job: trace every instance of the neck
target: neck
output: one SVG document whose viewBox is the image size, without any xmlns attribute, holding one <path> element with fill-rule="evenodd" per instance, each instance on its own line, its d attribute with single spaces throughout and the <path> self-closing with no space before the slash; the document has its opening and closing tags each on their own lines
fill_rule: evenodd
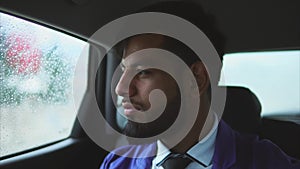
<svg viewBox="0 0 300 169">
<path fill-rule="evenodd" d="M 213 125 L 214 121 L 214 119 L 213 114 L 207 112 L 209 112 L 209 104 L 201 103 L 202 107 L 202 109 L 199 109 L 199 112 L 195 123 L 189 132 L 176 146 L 171 149 L 174 152 L 183 154 L 185 153 L 193 146 L 205 137 L 209 132 Z M 204 105 L 208 105 L 208 106 L 204 106 Z"/>
</svg>

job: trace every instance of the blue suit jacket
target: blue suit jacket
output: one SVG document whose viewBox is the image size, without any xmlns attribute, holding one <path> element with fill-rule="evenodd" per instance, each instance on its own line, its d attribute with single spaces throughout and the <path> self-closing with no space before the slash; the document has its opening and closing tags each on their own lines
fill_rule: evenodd
<svg viewBox="0 0 300 169">
<path fill-rule="evenodd" d="M 221 120 L 219 124 L 217 136 L 216 141 L 215 150 L 212 162 L 213 164 L 213 169 L 300 169 L 300 162 L 288 156 L 275 145 L 267 140 L 260 140 L 255 136 L 248 136 L 242 135 L 236 132 L 229 127 L 226 123 Z M 151 169 L 153 157 L 141 158 L 129 158 L 125 156 L 133 153 L 142 157 L 146 157 L 148 153 L 149 154 L 155 154 L 156 150 L 156 142 L 151 144 L 135 146 L 128 146 L 119 148 L 108 154 L 101 165 L 100 169 Z M 119 156 L 115 154 L 124 154 L 124 156 Z"/>
</svg>

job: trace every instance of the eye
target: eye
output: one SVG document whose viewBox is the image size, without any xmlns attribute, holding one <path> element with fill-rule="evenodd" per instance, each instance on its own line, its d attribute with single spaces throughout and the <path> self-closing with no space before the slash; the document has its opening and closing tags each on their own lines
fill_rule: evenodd
<svg viewBox="0 0 300 169">
<path fill-rule="evenodd" d="M 140 72 L 136 75 L 141 76 L 146 76 L 150 74 L 151 72 L 148 70 L 137 70 Z"/>
</svg>

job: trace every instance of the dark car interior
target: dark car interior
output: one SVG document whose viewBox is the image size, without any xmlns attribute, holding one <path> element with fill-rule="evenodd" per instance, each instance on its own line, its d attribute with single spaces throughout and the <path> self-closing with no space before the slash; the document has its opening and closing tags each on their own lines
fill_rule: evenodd
<svg viewBox="0 0 300 169">
<path fill-rule="evenodd" d="M 197 3 L 201 4 L 206 12 L 214 16 L 219 29 L 226 39 L 225 46 L 225 53 L 257 51 L 300 50 L 300 14 L 299 9 L 300 1 L 296 0 L 285 1 L 281 0 L 247 0 L 243 1 L 233 0 L 222 1 L 212 0 L 208 1 L 202 0 L 191 0 Z M 85 41 L 96 31 L 109 22 L 122 16 L 133 13 L 146 5 L 163 0 L 151 0 L 143 1 L 133 0 L 129 1 L 113 0 L 47 0 L 43 1 L 33 0 L 22 1 L 12 0 L 1 0 L 0 5 L 0 12 L 8 14 L 54 29 Z M 232 86 L 220 86 L 227 89 L 226 103 L 222 119 L 228 123 L 233 129 L 246 134 L 256 134 L 262 139 L 268 139 L 278 145 L 286 154 L 300 160 L 300 114 L 293 116 L 261 116 L 261 102 L 254 92 L 246 87 Z M 80 169 L 86 168 L 93 169 L 99 168 L 103 159 L 108 152 L 97 145 L 86 133 L 76 117 L 70 137 L 31 149 L 1 157 L 0 168 L 5 169 L 33 168 Z M 103 115 L 111 126 L 120 131 L 115 107 L 112 100 L 110 85 L 113 71 L 119 62 L 116 58 L 106 57 L 102 62 L 100 68 L 96 74 L 90 73 L 89 77 L 95 76 L 97 79 L 89 78 L 86 93 L 78 111 L 78 116 L 85 117 L 90 116 L 89 94 L 95 93 L 100 109 L 105 110 Z M 89 58 L 93 58 L 102 47 L 91 43 L 89 53 Z M 94 121 L 96 130 L 105 130 L 105 124 L 99 124 Z M 110 132 L 100 137 L 104 137 L 117 137 Z M 107 55 L 115 55 L 116 51 L 111 50 Z M 93 65 L 93 60 L 89 60 L 89 65 Z M 96 85 L 94 90 L 88 86 Z M 117 143 L 111 143 L 113 147 Z"/>
</svg>

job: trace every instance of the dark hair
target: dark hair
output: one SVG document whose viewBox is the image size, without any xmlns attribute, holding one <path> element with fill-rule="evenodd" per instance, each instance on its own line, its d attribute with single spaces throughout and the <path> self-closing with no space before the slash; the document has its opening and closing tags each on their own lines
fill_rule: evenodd
<svg viewBox="0 0 300 169">
<path fill-rule="evenodd" d="M 145 7 L 137 12 L 160 12 L 169 14 L 177 16 L 182 18 L 192 23 L 198 28 L 206 35 L 213 45 L 218 53 L 219 56 L 222 62 L 223 59 L 225 39 L 218 29 L 214 18 L 212 15 L 206 14 L 202 7 L 198 4 L 193 2 L 183 1 L 167 1 L 163 2 L 159 2 Z M 180 41 L 176 39 L 171 37 L 167 37 L 163 47 L 165 49 L 175 54 L 181 58 L 186 64 L 190 66 L 193 62 L 199 61 L 199 57 L 195 53 L 195 52 L 186 45 Z M 211 95 L 211 86 L 209 86 L 208 90 L 209 98 Z"/>
<path fill-rule="evenodd" d="M 216 23 L 213 16 L 206 14 L 200 5 L 196 3 L 184 1 L 167 1 L 163 2 L 159 2 L 145 7 L 137 12 L 160 12 L 169 14 L 177 16 L 182 18 L 192 23 L 198 28 L 207 36 L 214 46 L 217 51 L 219 55 L 221 60 L 224 54 L 224 38 L 217 28 Z M 192 52 L 198 58 L 193 51 L 189 51 L 191 49 L 180 41 L 169 36 L 167 41 L 169 43 L 165 45 L 166 49 L 171 51 L 178 55 L 178 56 L 182 57 L 181 53 L 182 54 L 188 54 Z M 196 60 L 192 58 L 188 59 L 182 58 L 188 65 Z"/>
<path fill-rule="evenodd" d="M 200 60 L 196 53 L 192 50 L 186 45 L 182 42 L 172 37 L 166 36 L 167 35 L 162 35 L 164 39 L 163 42 L 159 48 L 166 50 L 173 53 L 174 54 L 179 57 L 189 66 L 190 66 L 195 62 Z M 118 47 L 120 51 L 119 50 L 120 55 L 124 54 L 125 50 L 123 49 L 126 49 L 128 44 L 132 38 L 139 36 L 148 35 L 156 35 L 158 34 L 150 33 L 145 33 L 143 34 L 138 34 L 127 38 L 120 43 Z"/>
<path fill-rule="evenodd" d="M 224 38 L 221 33 L 217 30 L 216 25 L 214 21 L 214 17 L 205 13 L 200 5 L 192 2 L 180 1 L 167 1 L 163 2 L 160 2 L 153 4 L 147 6 L 135 12 L 137 13 L 144 12 L 158 12 L 165 13 L 177 16 L 182 18 L 192 23 L 204 33 L 209 39 L 214 46 L 221 60 L 223 59 L 224 49 Z M 192 50 L 185 44 L 179 40 L 172 37 L 167 36 L 163 35 L 165 37 L 165 41 L 163 44 L 162 48 L 173 53 L 178 56 L 189 66 L 193 63 L 200 60 L 196 53 Z M 128 42 L 131 38 L 140 35 L 135 35 L 121 41 L 116 47 L 119 54 L 122 55 L 124 47 L 126 48 Z"/>
</svg>

